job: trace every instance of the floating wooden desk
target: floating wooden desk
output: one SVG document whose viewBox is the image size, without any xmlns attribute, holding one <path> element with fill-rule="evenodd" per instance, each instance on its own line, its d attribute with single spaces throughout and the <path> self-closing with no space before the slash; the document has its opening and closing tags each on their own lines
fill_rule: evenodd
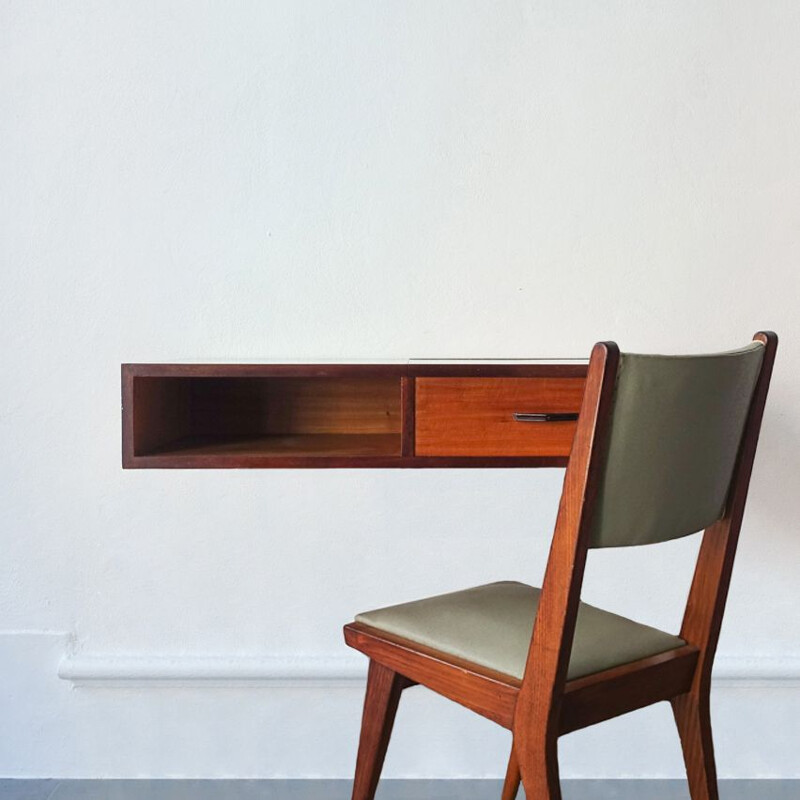
<svg viewBox="0 0 800 800">
<path fill-rule="evenodd" d="M 124 468 L 274 468 L 513 467 L 566 466 L 584 387 L 587 366 L 584 361 L 412 362 L 396 364 L 122 364 L 122 459 Z"/>
</svg>

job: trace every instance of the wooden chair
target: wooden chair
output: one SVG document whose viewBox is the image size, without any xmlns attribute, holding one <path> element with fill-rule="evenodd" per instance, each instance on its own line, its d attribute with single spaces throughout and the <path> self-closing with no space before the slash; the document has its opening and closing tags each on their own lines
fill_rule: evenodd
<svg viewBox="0 0 800 800">
<path fill-rule="evenodd" d="M 370 657 L 370 662 L 352 800 L 373 800 L 402 690 L 421 684 L 512 730 L 513 742 L 502 799 L 515 798 L 521 780 L 528 800 L 561 799 L 557 753 L 557 737 L 659 701 L 670 700 L 680 735 L 692 800 L 718 799 L 709 707 L 711 674 L 777 342 L 775 333 L 757 333 L 752 344 L 738 351 L 714 355 L 677 357 L 621 354 L 614 343 L 598 343 L 592 351 L 583 402 L 565 480 L 542 591 L 516 583 L 498 583 L 362 614 L 344 628 L 346 643 Z M 579 602 L 588 548 L 657 543 L 696 532 L 705 529 L 681 630 L 677 637 Z"/>
</svg>

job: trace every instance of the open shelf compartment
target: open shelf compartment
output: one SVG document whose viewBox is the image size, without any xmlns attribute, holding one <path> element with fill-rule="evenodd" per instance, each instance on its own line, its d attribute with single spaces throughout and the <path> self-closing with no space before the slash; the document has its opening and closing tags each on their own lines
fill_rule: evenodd
<svg viewBox="0 0 800 800">
<path fill-rule="evenodd" d="M 135 466 L 137 459 L 160 460 L 173 463 L 196 457 L 250 459 L 277 458 L 400 457 L 402 439 L 401 380 L 399 376 L 231 377 L 132 375 L 129 380 L 129 401 L 132 405 L 127 447 L 127 466 Z"/>
</svg>

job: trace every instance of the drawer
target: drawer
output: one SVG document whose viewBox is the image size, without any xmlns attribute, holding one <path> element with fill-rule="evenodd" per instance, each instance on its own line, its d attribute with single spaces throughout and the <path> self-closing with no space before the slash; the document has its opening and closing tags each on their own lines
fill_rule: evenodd
<svg viewBox="0 0 800 800">
<path fill-rule="evenodd" d="M 415 455 L 420 456 L 569 456 L 576 425 L 576 421 L 540 421 L 524 422 L 515 420 L 514 414 L 577 413 L 581 404 L 585 380 L 581 378 L 417 378 L 415 390 Z"/>
</svg>

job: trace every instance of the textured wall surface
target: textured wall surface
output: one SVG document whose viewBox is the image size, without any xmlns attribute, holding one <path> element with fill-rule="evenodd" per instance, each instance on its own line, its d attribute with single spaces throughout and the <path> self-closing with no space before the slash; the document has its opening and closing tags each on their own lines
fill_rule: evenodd
<svg viewBox="0 0 800 800">
<path fill-rule="evenodd" d="M 121 471 L 119 363 L 158 360 L 580 356 L 607 337 L 629 350 L 686 352 L 736 347 L 764 326 L 783 336 L 720 650 L 722 679 L 714 695 L 720 773 L 728 777 L 799 776 L 800 640 L 798 501 L 800 474 L 800 218 L 800 6 L 795 2 L 661 3 L 465 0 L 434 2 L 11 2 L 0 6 L 0 453 L 0 776 L 343 777 L 353 768 L 364 668 L 341 644 L 340 625 L 361 609 L 498 579 L 540 580 L 562 479 L 561 471 Z M 504 770 L 508 734 L 419 689 L 406 696 L 386 770 L 394 777 L 497 776 Z M 647 549 L 591 554 L 584 598 L 664 627 L 677 627 L 697 545 L 696 538 Z M 680 776 L 680 754 L 667 707 L 657 707 L 564 739 L 564 776 Z"/>
</svg>

